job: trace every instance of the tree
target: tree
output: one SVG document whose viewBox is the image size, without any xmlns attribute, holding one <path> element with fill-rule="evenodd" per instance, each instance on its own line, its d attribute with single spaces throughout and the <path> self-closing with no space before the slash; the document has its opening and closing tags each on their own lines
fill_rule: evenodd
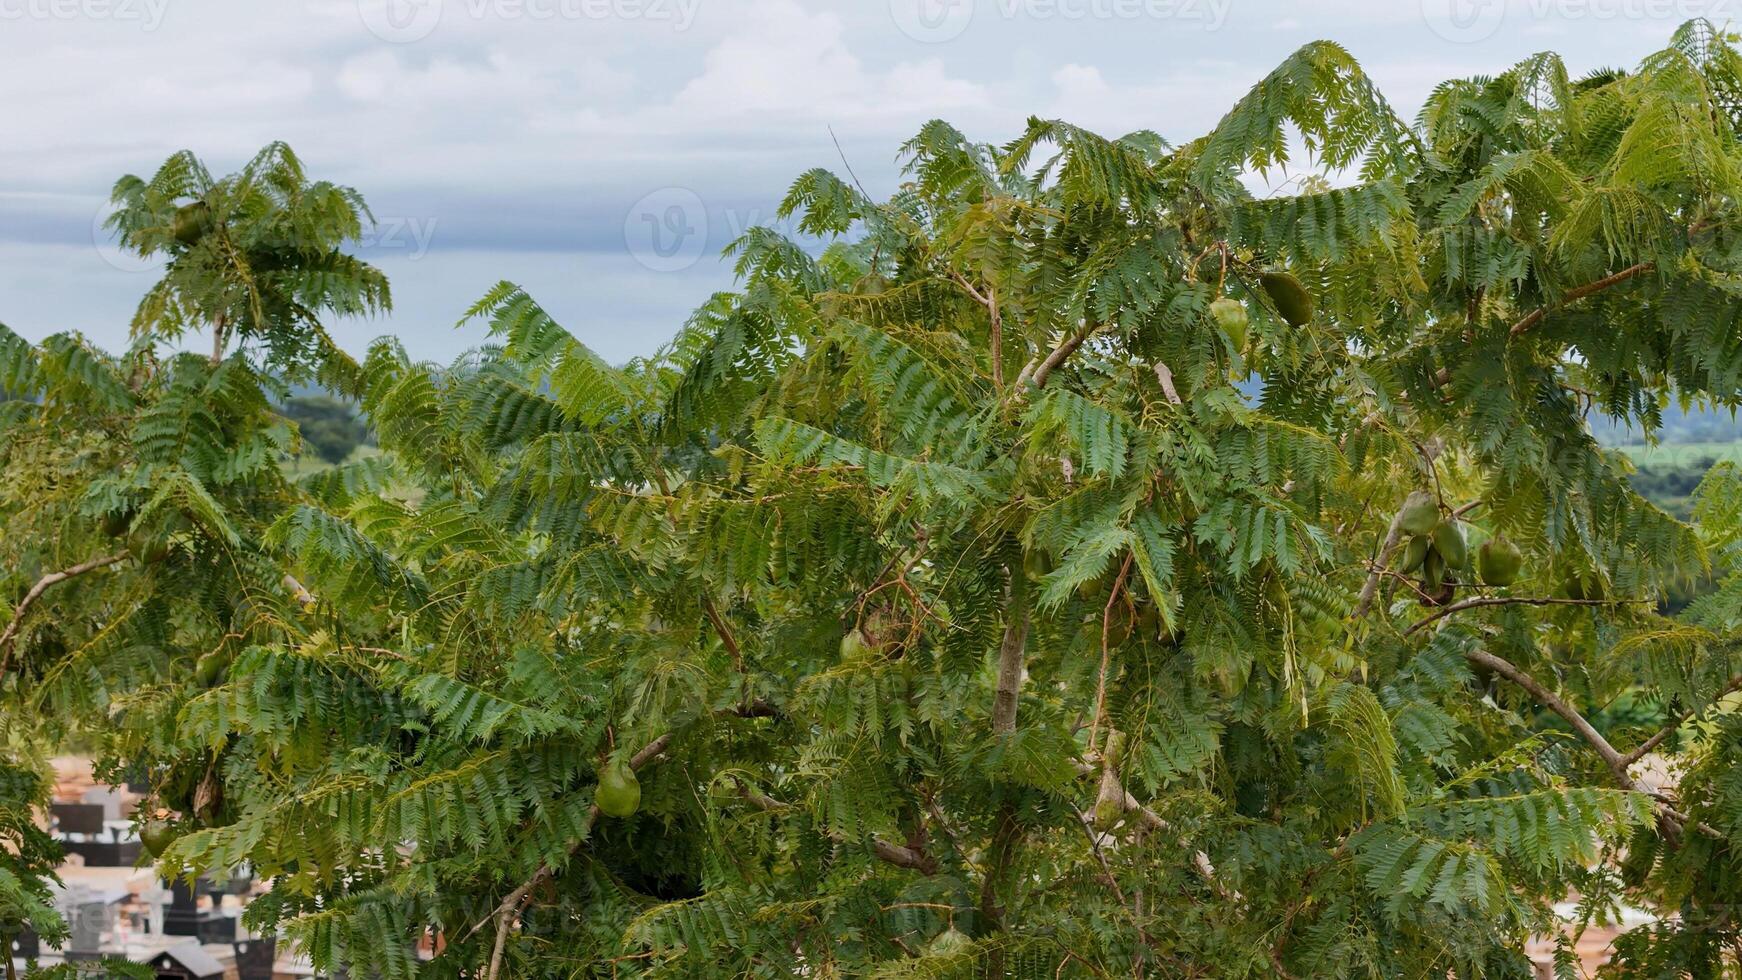
<svg viewBox="0 0 1742 980">
<path fill-rule="evenodd" d="M 134 333 L 175 339 L 191 328 L 211 331 L 213 362 L 221 359 L 231 338 L 262 343 L 272 367 L 293 373 L 331 345 L 320 320 L 323 315 L 369 315 L 392 307 L 388 283 L 382 272 L 340 249 L 361 236 L 364 220 L 374 221 L 360 195 L 351 188 L 307 179 L 301 161 L 281 142 L 266 146 L 239 172 L 216 180 L 190 151 L 168 158 L 149 181 L 130 174 L 118 180 L 111 196 L 116 209 L 105 225 L 118 233 L 121 245 L 144 257 L 166 257 L 164 277 L 144 296 L 133 321 Z"/>
<path fill-rule="evenodd" d="M 0 756 L 0 949 L 7 960 L 6 976 L 15 976 L 11 961 L 14 940 L 27 929 L 46 942 L 61 943 L 66 937 L 66 927 L 54 910 L 48 884 L 59 880 L 56 871 L 62 857 L 61 849 L 49 833 L 35 825 L 33 810 L 47 804 L 49 782 L 40 771 L 30 770 Z"/>
<path fill-rule="evenodd" d="M 64 633 L 7 664 L 10 717 L 98 733 L 116 765 L 149 771 L 180 832 L 165 867 L 253 867 L 275 884 L 250 917 L 287 927 L 323 967 L 415 975 L 1527 976 L 1523 939 L 1557 931 L 1552 906 L 1576 891 L 1587 921 L 1625 901 L 1675 915 L 1625 940 L 1617 976 L 1705 976 L 1736 967 L 1736 716 L 1741 470 L 1715 469 L 1685 525 L 1635 494 L 1624 458 L 1590 437 L 1592 411 L 1651 428 L 1670 399 L 1735 406 L 1742 339 L 1734 233 L 1742 63 L 1728 38 L 1695 21 L 1636 70 L 1571 79 L 1555 55 L 1438 89 L 1414 125 L 1397 117 L 1341 47 L 1317 42 L 1289 57 L 1204 137 L 1175 148 L 1148 132 L 1112 139 L 1045 119 L 998 147 L 932 122 L 903 148 L 908 178 L 887 202 L 824 170 L 802 175 L 781 208 L 822 250 L 755 228 L 732 247 L 742 288 L 713 297 L 657 355 L 610 367 L 509 283 L 479 301 L 493 344 L 446 367 L 418 363 L 385 339 L 358 365 L 328 351 L 319 367 L 360 402 L 386 453 L 287 483 L 248 460 L 275 430 L 248 391 L 246 360 L 109 361 L 66 338 L 8 348 L 3 387 L 37 397 L 7 404 L 6 548 L 36 556 L 49 522 L 100 511 L 149 464 L 190 474 L 181 550 L 198 559 L 201 603 L 179 606 L 186 570 L 117 560 L 14 604 L 12 633 Z M 1255 198 L 1240 176 L 1286 164 L 1292 131 L 1328 175 L 1291 195 Z M 171 407 L 220 413 L 217 424 L 182 425 L 180 451 L 146 460 L 137 430 Z M 1461 539 L 1516 542 L 1524 569 L 1511 583 L 1458 566 Z M 1668 589 L 1702 573 L 1721 585 L 1672 620 L 1654 611 Z M 1653 751 L 1673 754 L 1679 785 L 1647 786 L 1634 765 Z M 83 568 L 103 549 L 74 536 L 47 567 Z M 1601 709 L 1623 695 L 1656 715 Z"/>
<path fill-rule="evenodd" d="M 286 416 L 297 422 L 299 431 L 305 443 L 312 447 L 319 458 L 330 464 L 337 464 L 348 458 L 367 438 L 367 429 L 356 416 L 351 407 L 338 400 L 324 396 L 303 396 L 285 400 L 283 410 Z"/>
</svg>

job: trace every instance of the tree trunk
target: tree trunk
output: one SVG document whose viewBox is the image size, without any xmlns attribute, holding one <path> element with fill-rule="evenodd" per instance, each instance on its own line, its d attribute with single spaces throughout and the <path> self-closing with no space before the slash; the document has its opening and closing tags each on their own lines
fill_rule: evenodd
<svg viewBox="0 0 1742 980">
<path fill-rule="evenodd" d="M 1007 736 L 1015 730 L 1019 696 L 1025 667 L 1025 651 L 1029 625 L 1028 590 L 1020 555 L 1007 563 L 1009 588 L 1005 630 L 1000 648 L 992 720 L 993 732 L 999 736 Z M 999 807 L 982 885 L 980 914 L 984 932 L 998 931 L 1004 928 L 1004 911 L 998 899 L 998 891 L 1021 835 L 1021 827 L 1014 803 L 1007 799 Z M 993 976 L 1001 973 L 1001 956 L 995 951 L 989 964 Z"/>
<path fill-rule="evenodd" d="M 6 980 L 17 980 L 15 967 L 13 961 L 12 946 L 16 936 L 9 933 L 0 933 L 0 955 L 4 955 Z"/>
<path fill-rule="evenodd" d="M 993 732 L 1003 735 L 1014 731 L 1019 697 L 1025 664 L 1025 649 L 1029 623 L 1027 585 L 1020 559 L 1007 565 L 1010 583 L 1005 630 L 999 653 L 997 680 L 992 716 Z"/>
<path fill-rule="evenodd" d="M 221 314 L 213 320 L 213 346 L 211 358 L 211 363 L 215 366 L 223 361 L 225 318 Z"/>
</svg>

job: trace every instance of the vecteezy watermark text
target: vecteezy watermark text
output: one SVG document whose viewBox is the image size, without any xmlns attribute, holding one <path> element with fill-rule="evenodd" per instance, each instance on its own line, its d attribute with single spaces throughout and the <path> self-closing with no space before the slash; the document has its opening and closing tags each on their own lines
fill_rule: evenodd
<svg viewBox="0 0 1742 980">
<path fill-rule="evenodd" d="M 429 36 L 446 18 L 461 18 L 477 21 L 487 20 L 548 22 L 624 20 L 668 24 L 676 31 L 685 31 L 693 24 L 703 0 L 357 0 L 358 10 L 366 27 L 380 39 L 395 43 L 415 42 Z"/>
<path fill-rule="evenodd" d="M 139 23 L 144 31 L 155 31 L 162 21 L 170 0 L 0 0 L 0 21 L 106 21 Z"/>
<path fill-rule="evenodd" d="M 1006 21 L 1112 21 L 1163 20 L 1196 23 L 1208 30 L 1218 30 L 1226 21 L 1234 0 L 888 0 L 891 15 L 898 28 L 909 37 L 925 43 L 940 43 L 960 36 L 982 11 Z"/>
<path fill-rule="evenodd" d="M 1420 0 L 1423 17 L 1430 29 L 1443 39 L 1457 43 L 1474 43 L 1490 39 L 1509 21 L 1656 21 L 1678 23 L 1697 18 L 1723 23 L 1733 20 L 1742 9 L 1742 0 Z"/>
</svg>

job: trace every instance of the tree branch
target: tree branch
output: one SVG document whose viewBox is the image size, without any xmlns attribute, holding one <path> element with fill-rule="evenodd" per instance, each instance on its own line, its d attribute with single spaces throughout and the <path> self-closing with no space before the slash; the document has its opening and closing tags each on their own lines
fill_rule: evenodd
<svg viewBox="0 0 1742 980">
<path fill-rule="evenodd" d="M 947 275 L 963 288 L 972 298 L 987 308 L 989 317 L 991 371 L 995 388 L 1001 392 L 1004 386 L 1003 347 L 1003 337 L 1001 313 L 997 302 L 995 286 L 988 284 L 984 293 L 974 287 L 968 279 L 953 270 L 946 270 Z"/>
<path fill-rule="evenodd" d="M 1688 711 L 1669 723 L 1634 749 L 1624 754 L 1621 759 L 1629 766 L 1645 756 L 1701 711 L 1714 705 L 1728 695 L 1742 689 L 1742 674 L 1732 678 L 1719 692 L 1699 708 Z"/>
<path fill-rule="evenodd" d="M 871 844 L 875 856 L 892 865 L 918 871 L 928 877 L 937 873 L 937 861 L 921 848 L 893 844 L 878 838 L 873 838 Z M 737 783 L 740 796 L 754 807 L 765 812 L 775 812 L 791 808 L 788 804 L 756 791 L 742 780 L 733 776 L 733 780 Z M 844 838 L 835 837 L 838 841 Z"/>
<path fill-rule="evenodd" d="M 1464 656 L 1472 663 L 1482 666 L 1511 681 L 1569 724 L 1600 756 L 1622 789 L 1633 792 L 1643 792 L 1651 798 L 1661 815 L 1670 819 L 1676 827 L 1691 826 L 1702 833 L 1720 840 L 1725 838 L 1719 831 L 1701 822 L 1694 822 L 1686 815 L 1673 808 L 1664 796 L 1641 787 L 1629 773 L 1630 762 L 1577 711 L 1544 686 L 1510 662 L 1485 651 L 1473 649 L 1464 652 Z"/>
<path fill-rule="evenodd" d="M 1360 619 L 1366 616 L 1369 612 L 1383 574 L 1401 540 L 1403 512 L 1401 508 L 1391 521 L 1387 534 L 1360 594 L 1357 605 L 1352 614 L 1352 619 Z"/>
<path fill-rule="evenodd" d="M 878 858 L 893 865 L 917 871 L 928 876 L 935 874 L 937 869 L 935 860 L 924 852 L 914 848 L 889 843 L 883 840 L 873 838 L 872 849 Z"/>
<path fill-rule="evenodd" d="M 1466 659 L 1508 679 L 1568 723 L 1601 757 L 1623 789 L 1636 790 L 1637 785 L 1629 774 L 1624 758 L 1583 716 L 1551 691 L 1509 661 L 1482 650 L 1474 649 L 1465 652 Z"/>
<path fill-rule="evenodd" d="M 11 620 L 4 632 L 0 632 L 0 668 L 4 667 L 12 646 L 21 628 L 24 616 L 49 588 L 59 583 L 94 570 L 120 562 L 129 556 L 129 551 L 123 550 L 116 554 L 93 559 L 69 567 L 63 570 L 43 575 L 27 592 L 14 609 Z"/>
<path fill-rule="evenodd" d="M 1111 618 L 1116 604 L 1123 590 L 1134 560 L 1134 553 L 1127 553 L 1103 610 L 1101 634 L 1101 651 L 1093 715 L 1090 727 L 1089 746 L 1098 745 L 1098 730 L 1104 716 L 1106 704 L 1106 685 L 1110 664 L 1110 642 Z"/>
<path fill-rule="evenodd" d="M 733 633 L 720 614 L 712 599 L 704 592 L 701 596 L 701 603 L 704 613 L 730 655 L 736 670 L 739 674 L 747 673 L 742 653 Z"/>
<path fill-rule="evenodd" d="M 997 677 L 992 714 L 992 727 L 995 734 L 1005 735 L 1015 731 L 1018 699 L 1025 665 L 1024 658 L 1028 628 L 1027 586 L 1024 570 L 1019 560 L 1008 563 L 1010 583 L 1005 629 L 998 656 Z"/>
<path fill-rule="evenodd" d="M 1068 336 L 1043 359 L 1037 363 L 1032 362 L 1019 374 L 1017 387 L 1019 391 L 1024 381 L 1037 390 L 1045 385 L 1051 373 L 1070 356 L 1090 337 L 1099 330 L 1100 324 L 1093 320 L 1085 321 L 1083 329 Z"/>
<path fill-rule="evenodd" d="M 1009 582 L 1005 629 L 998 654 L 996 686 L 991 721 L 995 737 L 1006 737 L 1015 730 L 1019 697 L 1025 666 L 1025 653 L 1029 624 L 1029 616 L 1026 573 L 1018 557 L 1006 563 Z M 999 881 L 1004 877 L 1022 830 L 1013 804 L 1007 800 L 1000 805 L 994 821 L 995 830 L 987 852 L 981 891 L 981 915 L 992 930 L 1002 929 L 1002 914 L 997 895 Z"/>
<path fill-rule="evenodd" d="M 1613 274 L 1567 291 L 1555 305 L 1561 306 L 1617 285 L 1654 268 L 1651 262 L 1641 262 Z M 1542 321 L 1551 307 L 1543 306 L 1534 310 L 1515 323 L 1509 330 L 1509 337 L 1517 337 L 1531 329 Z"/>
<path fill-rule="evenodd" d="M 1448 605 L 1412 625 L 1403 632 L 1406 637 L 1439 620 L 1458 612 L 1485 606 L 1521 605 L 1543 606 L 1554 605 L 1607 606 L 1623 605 L 1644 600 L 1590 600 L 1538 597 L 1489 596 L 1469 599 Z"/>
</svg>

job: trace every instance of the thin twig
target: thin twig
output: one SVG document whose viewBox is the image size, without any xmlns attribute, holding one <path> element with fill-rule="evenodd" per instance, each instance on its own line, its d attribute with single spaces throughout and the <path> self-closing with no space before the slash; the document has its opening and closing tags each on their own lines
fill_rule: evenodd
<svg viewBox="0 0 1742 980">
<path fill-rule="evenodd" d="M 1120 905 L 1126 904 L 1128 900 L 1118 882 L 1102 849 L 1097 832 L 1092 827 L 1093 817 L 1089 813 L 1078 811 L 1076 823 L 1080 826 L 1090 845 L 1091 850 L 1101 867 L 1105 883 L 1111 888 Z"/>
<path fill-rule="evenodd" d="M 713 627 L 732 659 L 736 672 L 742 675 L 748 672 L 740 648 L 731 629 L 721 616 L 710 596 L 703 592 L 701 596 L 701 604 L 705 616 Z"/>
</svg>

